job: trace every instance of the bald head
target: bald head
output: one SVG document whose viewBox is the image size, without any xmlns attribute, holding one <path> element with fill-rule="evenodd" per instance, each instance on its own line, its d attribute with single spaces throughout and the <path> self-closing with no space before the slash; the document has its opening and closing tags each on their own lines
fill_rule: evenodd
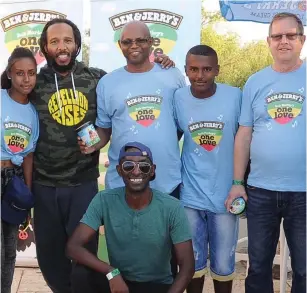
<svg viewBox="0 0 307 293">
<path fill-rule="evenodd" d="M 138 21 L 132 21 L 128 23 L 122 28 L 121 37 L 121 39 L 124 39 L 126 36 L 127 35 L 133 34 L 138 35 L 142 37 L 150 37 L 150 31 L 148 27 L 144 22 Z"/>
</svg>

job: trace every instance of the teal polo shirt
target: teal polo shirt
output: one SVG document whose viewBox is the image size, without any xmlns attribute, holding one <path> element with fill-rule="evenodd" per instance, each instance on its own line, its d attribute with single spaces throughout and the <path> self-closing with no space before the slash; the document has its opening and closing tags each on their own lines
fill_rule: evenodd
<svg viewBox="0 0 307 293">
<path fill-rule="evenodd" d="M 170 263 L 172 245 L 184 242 L 191 239 L 190 231 L 188 222 L 182 206 L 178 200 L 168 195 L 153 189 L 153 195 L 151 203 L 142 210 L 134 210 L 129 207 L 125 199 L 125 188 L 116 188 L 118 189 L 107 190 L 99 192 L 92 201 L 81 221 L 83 223 L 97 231 L 102 224 L 104 225 L 108 253 L 111 266 L 119 269 L 124 278 L 131 281 L 144 282 L 154 282 L 158 283 L 171 284 L 173 280 Z"/>
</svg>

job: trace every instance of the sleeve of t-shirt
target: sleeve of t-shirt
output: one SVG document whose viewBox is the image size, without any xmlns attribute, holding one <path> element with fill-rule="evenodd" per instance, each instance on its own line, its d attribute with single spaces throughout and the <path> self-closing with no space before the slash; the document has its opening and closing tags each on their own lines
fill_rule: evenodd
<svg viewBox="0 0 307 293">
<path fill-rule="evenodd" d="M 96 89 L 97 97 L 97 112 L 96 125 L 101 128 L 111 128 L 112 124 L 111 122 L 111 118 L 107 110 L 107 96 L 105 95 L 104 82 L 103 77 L 99 82 Z"/>
<path fill-rule="evenodd" d="M 178 204 L 174 209 L 171 214 L 170 225 L 170 234 L 172 241 L 173 244 L 177 244 L 180 243 L 187 241 L 191 239 L 191 235 L 190 228 L 188 220 L 184 211 L 184 208 L 178 202 Z"/>
<path fill-rule="evenodd" d="M 100 191 L 93 199 L 88 207 L 86 212 L 80 222 L 92 228 L 93 230 L 98 231 L 99 227 L 102 225 L 103 221 L 103 210 L 102 195 Z"/>
<path fill-rule="evenodd" d="M 243 89 L 242 100 L 241 111 L 239 121 L 239 125 L 243 126 L 252 127 L 253 125 L 253 120 L 252 101 L 253 99 L 251 91 L 251 84 L 248 80 Z"/>
</svg>

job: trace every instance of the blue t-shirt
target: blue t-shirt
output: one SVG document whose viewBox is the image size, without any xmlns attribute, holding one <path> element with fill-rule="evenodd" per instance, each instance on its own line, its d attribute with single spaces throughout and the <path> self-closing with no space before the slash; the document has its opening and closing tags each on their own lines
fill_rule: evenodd
<svg viewBox="0 0 307 293">
<path fill-rule="evenodd" d="M 241 89 L 222 84 L 217 84 L 216 93 L 211 97 L 203 99 L 194 98 L 189 87 L 185 87 L 176 91 L 174 100 L 175 108 L 175 113 L 178 126 L 184 133 L 184 141 L 182 155 L 182 176 L 181 199 L 184 205 L 193 208 L 203 210 L 209 210 L 216 213 L 221 213 L 226 212 L 224 202 L 232 185 L 233 173 L 233 162 L 234 140 L 238 126 L 238 121 L 240 113 L 241 101 Z"/>
<path fill-rule="evenodd" d="M 305 100 L 306 94 L 306 62 L 295 71 L 286 73 L 279 73 L 268 67 L 251 76 L 247 82 L 243 91 L 242 107 L 240 121 L 240 125 L 249 127 L 253 127 L 252 139 L 250 152 L 251 164 L 251 171 L 248 180 L 248 184 L 257 187 L 275 191 L 290 191 L 295 192 L 306 191 L 306 104 Z"/>
<path fill-rule="evenodd" d="M 173 99 L 175 90 L 185 85 L 185 81 L 183 76 L 177 68 L 171 68 L 166 70 L 155 64 L 152 70 L 144 73 L 130 73 L 123 67 L 112 72 L 101 78 L 97 87 L 97 92 L 98 116 L 96 121 L 96 125 L 102 128 L 112 128 L 112 135 L 108 154 L 110 165 L 107 171 L 106 178 L 106 188 L 115 188 L 123 186 L 124 183 L 117 173 L 116 169 L 120 148 L 127 143 L 133 141 L 138 141 L 148 146 L 152 151 L 154 163 L 157 165 L 156 172 L 156 179 L 152 182 L 151 186 L 156 189 L 163 192 L 168 193 L 172 192 L 176 186 L 180 184 L 181 180 L 180 170 L 181 166 L 180 159 L 180 154 L 177 136 L 177 130 L 173 114 Z"/>
<path fill-rule="evenodd" d="M 7 90 L 1 89 L 1 94 L 1 160 L 11 160 L 16 165 L 21 165 L 25 156 L 31 152 L 34 152 L 39 134 L 39 122 L 37 113 L 34 107 L 30 102 L 27 104 L 21 104 L 13 100 L 8 94 Z"/>
</svg>

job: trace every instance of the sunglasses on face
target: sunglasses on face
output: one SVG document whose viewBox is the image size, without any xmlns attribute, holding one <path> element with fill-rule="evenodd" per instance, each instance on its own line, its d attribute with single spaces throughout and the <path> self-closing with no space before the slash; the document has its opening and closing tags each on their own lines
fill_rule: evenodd
<svg viewBox="0 0 307 293">
<path fill-rule="evenodd" d="M 122 45 L 128 47 L 132 46 L 133 42 L 134 43 L 138 46 L 142 46 L 146 44 L 147 44 L 150 39 L 151 38 L 138 38 L 134 40 L 130 39 L 128 39 L 122 40 L 120 41 Z"/>
<path fill-rule="evenodd" d="M 279 41 L 282 40 L 283 36 L 284 36 L 289 40 L 295 40 L 299 37 L 297 36 L 301 36 L 304 34 L 300 33 L 289 33 L 285 34 L 275 34 L 270 36 L 271 39 L 275 41 Z"/>
<path fill-rule="evenodd" d="M 151 170 L 152 165 L 150 163 L 146 162 L 138 162 L 130 161 L 126 161 L 122 163 L 122 169 L 125 173 L 129 173 L 133 171 L 137 167 L 141 172 L 148 175 Z"/>
</svg>

